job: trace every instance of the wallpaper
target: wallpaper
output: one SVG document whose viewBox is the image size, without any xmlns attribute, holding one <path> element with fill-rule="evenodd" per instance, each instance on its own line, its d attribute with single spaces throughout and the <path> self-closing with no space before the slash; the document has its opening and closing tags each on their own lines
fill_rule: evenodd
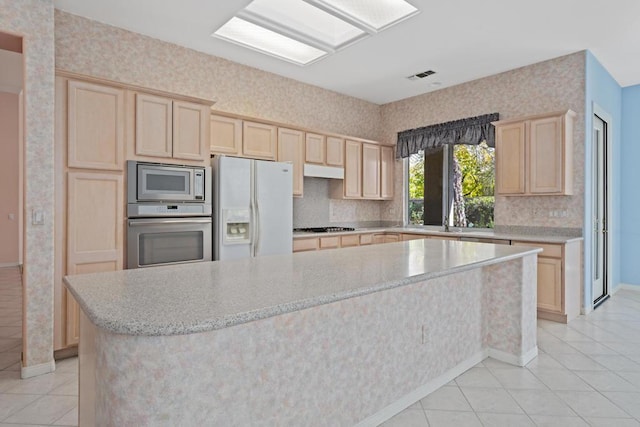
<svg viewBox="0 0 640 427">
<path fill-rule="evenodd" d="M 501 119 L 505 119 L 570 109 L 577 113 L 574 125 L 574 196 L 497 197 L 495 209 L 495 223 L 501 225 L 581 228 L 583 224 L 584 198 L 584 163 L 585 55 L 584 51 L 573 54 L 418 96 L 387 104 L 382 106 L 383 123 L 381 140 L 395 143 L 399 131 L 498 111 Z M 383 219 L 391 220 L 402 218 L 403 201 L 398 196 L 394 201 L 386 202 L 382 211 Z M 396 194 L 402 194 L 402 185 L 405 173 L 399 161 L 396 168 Z M 549 210 L 567 210 L 567 217 L 549 217 Z"/>
<path fill-rule="evenodd" d="M 56 68 L 122 82 L 216 101 L 214 109 L 298 126 L 375 140 L 380 134 L 380 109 L 377 105 L 233 62 L 60 11 L 56 11 L 55 18 L 56 52 Z"/>
<path fill-rule="evenodd" d="M 25 65 L 25 215 L 28 219 L 34 210 L 39 209 L 44 213 L 45 225 L 32 225 L 30 220 L 25 221 L 25 248 L 23 280 L 25 292 L 26 315 L 24 324 L 25 336 L 25 353 L 23 357 L 23 366 L 39 365 L 51 362 L 53 358 L 53 254 L 54 181 L 53 177 L 54 89 L 54 77 L 53 2 L 49 0 L 0 0 L 0 30 L 23 36 Z"/>
</svg>

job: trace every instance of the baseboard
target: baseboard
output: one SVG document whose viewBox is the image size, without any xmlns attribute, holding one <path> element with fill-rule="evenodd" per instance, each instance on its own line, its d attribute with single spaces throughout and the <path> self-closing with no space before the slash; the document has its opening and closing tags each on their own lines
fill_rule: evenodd
<svg viewBox="0 0 640 427">
<path fill-rule="evenodd" d="M 494 359 L 507 363 L 518 366 L 524 366 L 534 359 L 538 354 L 538 350 L 537 345 L 528 352 L 523 355 L 518 356 L 495 349 L 489 348 L 488 352 L 488 356 Z"/>
<path fill-rule="evenodd" d="M 484 350 L 477 353 L 435 379 L 417 389 L 365 419 L 357 424 L 356 427 L 375 427 L 388 420 L 415 403 L 454 379 L 458 376 L 470 369 L 485 359 L 489 354 Z"/>
<path fill-rule="evenodd" d="M 567 315 L 563 314 L 546 312 L 547 311 L 542 310 L 538 310 L 537 313 L 537 318 L 539 319 L 543 319 L 565 324 L 568 323 L 568 319 Z"/>
<path fill-rule="evenodd" d="M 21 265 L 17 262 L 10 263 L 12 262 L 8 263 L 0 263 L 0 268 L 9 267 L 16 267 Z"/>
<path fill-rule="evenodd" d="M 52 361 L 41 364 L 31 366 L 23 367 L 21 369 L 21 378 L 25 379 L 53 372 L 55 371 L 55 360 L 50 360 Z"/>
</svg>

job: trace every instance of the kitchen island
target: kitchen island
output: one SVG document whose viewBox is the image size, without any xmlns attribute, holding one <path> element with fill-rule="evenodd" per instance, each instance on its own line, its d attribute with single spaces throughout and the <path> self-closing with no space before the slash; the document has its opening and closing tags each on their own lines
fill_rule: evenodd
<svg viewBox="0 0 640 427">
<path fill-rule="evenodd" d="M 452 241 L 419 240 L 381 245 L 233 261 L 201 263 L 67 277 L 65 283 L 81 307 L 80 338 L 80 425 L 325 425 L 330 426 L 377 425 L 489 356 L 521 366 L 536 356 L 536 255 L 539 249 Z"/>
</svg>

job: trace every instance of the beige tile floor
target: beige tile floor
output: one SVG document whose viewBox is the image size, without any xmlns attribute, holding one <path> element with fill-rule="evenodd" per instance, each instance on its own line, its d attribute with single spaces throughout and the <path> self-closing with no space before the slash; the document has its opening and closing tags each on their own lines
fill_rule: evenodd
<svg viewBox="0 0 640 427">
<path fill-rule="evenodd" d="M 583 316 L 566 325 L 540 320 L 538 324 L 539 356 L 524 368 L 518 368 L 490 359 L 486 360 L 383 424 L 384 427 L 495 426 L 548 426 L 569 427 L 578 426 L 613 427 L 640 426 L 640 292 L 622 290 L 588 316 Z M 20 337 L 20 278 L 18 269 L 0 269 L 0 427 L 34 425 L 77 426 L 77 358 L 57 361 L 55 373 L 24 380 L 19 379 Z"/>
</svg>

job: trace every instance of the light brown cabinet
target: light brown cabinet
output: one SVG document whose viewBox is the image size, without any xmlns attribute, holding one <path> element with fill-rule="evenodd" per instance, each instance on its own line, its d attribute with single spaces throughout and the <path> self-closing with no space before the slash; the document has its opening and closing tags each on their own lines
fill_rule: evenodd
<svg viewBox="0 0 640 427">
<path fill-rule="evenodd" d="M 119 88 L 74 80 L 58 79 L 57 92 L 60 102 L 65 106 L 66 124 L 59 123 L 67 128 L 66 142 L 68 165 L 74 168 L 105 170 L 122 170 L 124 161 L 124 124 L 125 110 L 124 105 L 125 91 Z"/>
<path fill-rule="evenodd" d="M 380 200 L 393 198 L 394 176 L 394 170 L 393 147 L 357 141 L 345 140 L 344 182 L 336 181 L 331 182 L 330 196 L 334 198 Z"/>
<path fill-rule="evenodd" d="M 326 165 L 336 167 L 344 167 L 344 146 L 345 142 L 342 138 L 330 136 L 326 138 Z"/>
<path fill-rule="evenodd" d="M 512 241 L 512 245 L 540 247 L 544 250 L 538 254 L 537 271 L 537 309 L 539 318 L 566 323 L 579 315 L 580 311 L 580 246 L 580 242 L 571 242 L 564 244 L 553 244 L 536 242 Z"/>
<path fill-rule="evenodd" d="M 277 160 L 281 162 L 288 162 L 293 164 L 293 195 L 299 197 L 303 196 L 303 177 L 304 155 L 304 133 L 301 131 L 283 128 L 278 128 L 278 153 Z"/>
<path fill-rule="evenodd" d="M 243 121 L 243 155 L 251 158 L 267 160 L 275 160 L 277 152 L 277 130 L 276 126 L 255 122 Z"/>
<path fill-rule="evenodd" d="M 319 239 L 315 237 L 311 238 L 303 238 L 293 239 L 293 252 L 312 251 L 318 250 L 319 246 Z"/>
<path fill-rule="evenodd" d="M 366 143 L 362 145 L 362 198 L 369 199 L 376 199 L 380 198 L 380 146 Z"/>
<path fill-rule="evenodd" d="M 380 146 L 380 197 L 383 199 L 393 199 L 394 193 L 394 182 L 395 178 L 394 171 L 394 151 L 393 147 L 387 146 Z"/>
<path fill-rule="evenodd" d="M 355 141 L 346 140 L 345 143 L 345 170 L 343 186 L 343 196 L 346 198 L 362 198 L 362 143 Z M 337 185 L 342 184 L 338 182 Z"/>
<path fill-rule="evenodd" d="M 139 157 L 146 157 L 183 160 L 201 162 L 207 162 L 210 156 L 209 127 L 210 127 L 209 108 L 205 105 L 197 104 L 144 93 L 135 93 L 135 155 Z"/>
<path fill-rule="evenodd" d="M 210 116 L 210 149 L 213 154 L 223 154 L 233 156 L 240 156 L 242 153 L 242 120 L 223 116 L 213 115 Z"/>
<path fill-rule="evenodd" d="M 576 114 L 570 110 L 548 114 L 495 122 L 496 130 L 496 194 L 506 196 L 529 195 L 573 195 L 573 120 Z"/>
<path fill-rule="evenodd" d="M 426 236 L 422 234 L 416 234 L 402 233 L 401 236 L 401 240 L 404 241 L 417 240 L 421 240 L 426 238 Z"/>
<path fill-rule="evenodd" d="M 305 163 L 310 163 L 323 165 L 326 164 L 326 137 L 322 135 L 310 133 L 307 133 L 305 137 Z"/>
</svg>

